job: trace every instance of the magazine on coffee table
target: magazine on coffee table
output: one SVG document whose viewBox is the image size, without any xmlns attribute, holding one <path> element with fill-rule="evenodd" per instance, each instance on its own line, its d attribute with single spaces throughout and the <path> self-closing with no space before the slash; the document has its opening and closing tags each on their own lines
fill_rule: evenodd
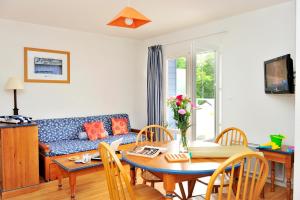
<svg viewBox="0 0 300 200">
<path fill-rule="evenodd" d="M 161 147 L 147 146 L 138 146 L 136 147 L 132 150 L 127 152 L 127 154 L 131 155 L 144 157 L 153 158 L 160 154 L 161 153 L 162 153 L 166 152 L 166 148 Z"/>
<path fill-rule="evenodd" d="M 119 144 L 120 145 L 122 143 L 123 139 L 123 137 L 115 141 L 113 141 L 110 145 L 110 146 L 112 149 L 116 154 L 120 154 L 122 152 L 118 151 Z M 92 154 L 92 158 L 90 159 L 95 160 L 101 160 L 100 154 L 98 152 L 94 154 Z"/>
</svg>

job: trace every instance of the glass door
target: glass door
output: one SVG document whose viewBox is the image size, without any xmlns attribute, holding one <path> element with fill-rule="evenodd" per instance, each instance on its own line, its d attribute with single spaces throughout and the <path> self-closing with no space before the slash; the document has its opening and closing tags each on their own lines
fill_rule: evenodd
<svg viewBox="0 0 300 200">
<path fill-rule="evenodd" d="M 180 95 L 178 94 L 187 95 L 187 79 L 188 61 L 187 56 L 179 56 L 179 57 L 167 59 L 167 83 L 166 94 L 167 92 L 166 99 L 170 97 Z M 167 107 L 166 110 L 166 121 L 168 125 L 168 127 L 172 129 L 176 129 L 176 125 L 174 120 L 173 117 L 173 113 L 171 109 Z"/>
<path fill-rule="evenodd" d="M 196 108 L 193 114 L 193 124 L 192 128 L 193 134 L 193 139 L 200 140 L 207 140 L 211 139 L 215 137 L 216 123 L 216 61 L 216 51 L 202 51 L 194 53 L 194 58 L 193 79 L 193 100 L 196 104 Z"/>
<path fill-rule="evenodd" d="M 216 131 L 219 121 L 217 124 L 217 115 L 219 106 L 217 102 L 218 92 L 216 92 L 217 80 L 217 61 L 219 56 L 217 53 L 217 47 L 207 44 L 202 41 L 192 41 L 184 43 L 166 46 L 164 55 L 165 65 L 165 98 L 165 102 L 170 97 L 182 94 L 191 97 L 197 108 L 192 113 L 192 117 L 191 122 L 192 126 L 189 130 L 188 137 L 192 140 L 205 140 L 214 139 Z M 165 105 L 165 124 L 173 131 L 178 132 L 171 109 Z"/>
</svg>

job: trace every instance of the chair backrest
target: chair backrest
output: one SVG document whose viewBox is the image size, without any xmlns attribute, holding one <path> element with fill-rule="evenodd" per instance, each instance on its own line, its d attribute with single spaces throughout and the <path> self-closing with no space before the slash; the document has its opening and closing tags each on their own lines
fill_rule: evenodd
<svg viewBox="0 0 300 200">
<path fill-rule="evenodd" d="M 127 200 L 125 199 L 135 200 L 135 196 L 132 188 L 130 184 L 129 178 L 126 172 L 119 159 L 111 148 L 107 143 L 103 142 L 102 141 L 99 145 L 99 150 L 105 171 L 110 198 L 110 200 L 120 200 L 122 199 Z"/>
<path fill-rule="evenodd" d="M 215 143 L 218 143 L 222 145 L 242 145 L 247 147 L 248 146 L 248 142 L 247 137 L 245 133 L 245 132 L 238 128 L 232 127 L 228 128 L 227 128 L 220 133 L 215 140 Z"/>
<path fill-rule="evenodd" d="M 247 152 L 234 155 L 221 164 L 211 177 L 210 181 L 208 184 L 206 195 L 206 200 L 210 200 L 214 185 L 215 181 L 219 178 L 220 185 L 218 193 L 216 194 L 218 200 L 226 199 L 232 199 L 233 189 L 235 192 L 235 199 L 238 200 L 242 199 L 243 200 L 255 200 L 259 199 L 260 194 L 266 181 L 269 169 L 267 160 L 259 153 L 255 152 Z M 229 177 L 229 185 L 227 181 L 228 187 L 225 186 L 228 190 L 226 194 L 223 193 L 224 185 L 224 179 L 226 175 L 228 180 Z M 250 177 L 250 173 L 252 173 L 252 177 Z"/>
<path fill-rule="evenodd" d="M 140 130 L 140 131 L 137 136 L 136 140 L 136 144 L 143 141 L 154 142 L 165 142 L 169 141 L 174 140 L 174 138 L 171 132 L 166 129 L 165 127 L 158 125 L 149 125 Z"/>
</svg>

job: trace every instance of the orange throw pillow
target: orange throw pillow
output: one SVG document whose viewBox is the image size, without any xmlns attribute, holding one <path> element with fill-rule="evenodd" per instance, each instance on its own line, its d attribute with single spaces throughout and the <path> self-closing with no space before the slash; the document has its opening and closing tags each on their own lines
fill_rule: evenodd
<svg viewBox="0 0 300 200">
<path fill-rule="evenodd" d="M 84 127 L 90 141 L 91 140 L 95 140 L 105 138 L 107 136 L 105 132 L 106 132 L 104 126 L 103 122 L 97 121 L 99 122 L 94 122 L 84 123 Z"/>
<path fill-rule="evenodd" d="M 129 132 L 128 129 L 128 119 L 124 118 L 113 118 L 111 119 L 112 123 L 112 131 L 113 135 L 126 134 Z"/>
</svg>

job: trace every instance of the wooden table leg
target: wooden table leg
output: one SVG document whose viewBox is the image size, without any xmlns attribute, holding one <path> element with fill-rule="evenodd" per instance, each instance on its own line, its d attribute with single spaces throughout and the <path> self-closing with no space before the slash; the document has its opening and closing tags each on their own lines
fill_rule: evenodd
<svg viewBox="0 0 300 200">
<path fill-rule="evenodd" d="M 131 184 L 134 185 L 136 184 L 136 168 L 134 166 L 130 166 L 130 170 Z"/>
<path fill-rule="evenodd" d="M 71 198 L 72 200 L 75 199 L 76 182 L 76 175 L 72 173 L 70 174 L 69 175 L 69 181 L 71 193 Z"/>
<path fill-rule="evenodd" d="M 196 180 L 192 180 L 188 181 L 188 197 L 186 198 L 191 198 L 193 193 L 196 182 Z"/>
<path fill-rule="evenodd" d="M 274 192 L 275 190 L 275 162 L 273 161 L 271 161 L 271 192 Z"/>
<path fill-rule="evenodd" d="M 289 163 L 285 163 L 285 172 L 287 181 L 286 182 L 287 198 L 287 200 L 290 200 L 291 198 L 291 177 L 292 169 L 290 164 Z"/>
<path fill-rule="evenodd" d="M 58 189 L 61 190 L 62 188 L 62 176 L 63 176 L 61 172 L 59 172 L 58 179 Z"/>
<path fill-rule="evenodd" d="M 182 197 L 183 200 L 186 200 L 187 199 L 185 193 L 184 186 L 183 188 L 183 183 L 181 183 L 183 182 L 179 183 L 179 186 Z"/>
<path fill-rule="evenodd" d="M 166 192 L 165 200 L 169 200 L 173 199 L 175 188 L 175 184 L 176 184 L 175 180 L 175 176 L 170 174 L 164 174 L 163 177 L 164 188 Z"/>
</svg>

